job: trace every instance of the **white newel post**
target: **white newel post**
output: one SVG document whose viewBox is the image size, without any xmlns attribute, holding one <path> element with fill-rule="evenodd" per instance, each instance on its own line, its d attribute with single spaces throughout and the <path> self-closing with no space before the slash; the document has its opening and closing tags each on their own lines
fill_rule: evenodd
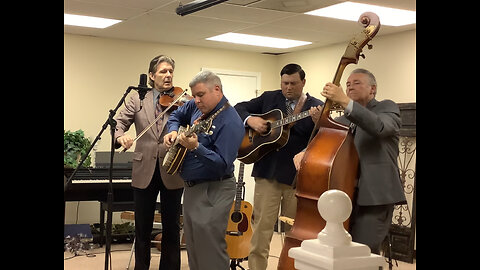
<svg viewBox="0 0 480 270">
<path fill-rule="evenodd" d="M 363 244 L 352 242 L 352 236 L 343 228 L 343 222 L 349 217 L 352 210 L 352 206 L 351 201 L 347 194 L 339 190 L 332 189 L 323 193 L 318 200 L 317 206 L 320 214 L 326 222 L 326 226 L 318 235 L 317 239 L 304 240 L 300 247 L 291 248 L 287 254 L 294 259 L 294 265 L 297 270 L 342 270 L 346 269 L 369 270 L 378 270 L 380 266 L 385 270 L 386 263 L 384 257 L 376 254 L 372 254 L 370 248 Z"/>
</svg>

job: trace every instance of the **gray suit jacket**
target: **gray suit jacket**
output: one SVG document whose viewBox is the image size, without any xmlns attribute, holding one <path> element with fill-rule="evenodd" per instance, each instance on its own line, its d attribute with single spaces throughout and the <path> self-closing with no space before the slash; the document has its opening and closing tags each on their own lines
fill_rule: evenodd
<svg viewBox="0 0 480 270">
<path fill-rule="evenodd" d="M 372 99 L 365 107 L 354 101 L 352 112 L 348 115 L 344 115 L 335 119 L 337 121 L 346 125 L 355 124 L 354 143 L 359 156 L 359 175 L 357 201 L 358 205 L 369 205 L 400 204 L 407 203 L 400 178 L 397 160 L 399 152 L 399 131 L 401 127 L 401 123 L 400 112 L 397 104 L 390 100 L 377 101 L 376 99 Z"/>
<path fill-rule="evenodd" d="M 167 150 L 163 143 L 163 137 L 166 133 L 166 123 L 170 113 L 165 113 L 159 121 L 163 121 L 161 134 L 160 135 L 155 124 L 140 138 L 135 142 L 135 150 L 133 155 L 132 176 L 132 187 L 144 189 L 150 184 L 157 162 L 159 163 L 162 181 L 167 189 L 176 189 L 184 187 L 184 181 L 178 174 L 172 175 L 167 174 L 165 169 L 161 166 Z M 138 94 L 131 94 L 126 106 L 115 118 L 117 122 L 115 136 L 115 142 L 118 137 L 123 135 L 129 128 L 131 124 L 135 124 L 136 133 L 139 134 L 146 127 L 155 120 L 155 108 L 153 105 L 153 91 L 148 91 L 145 96 L 142 109 L 140 111 L 140 100 Z M 116 148 L 120 148 L 120 144 L 116 144 Z"/>
</svg>

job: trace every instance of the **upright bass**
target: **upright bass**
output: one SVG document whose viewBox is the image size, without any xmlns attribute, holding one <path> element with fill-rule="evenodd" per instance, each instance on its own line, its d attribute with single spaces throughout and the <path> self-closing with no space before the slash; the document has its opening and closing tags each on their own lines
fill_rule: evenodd
<svg viewBox="0 0 480 270">
<path fill-rule="evenodd" d="M 287 255 L 290 248 L 300 246 L 303 240 L 316 238 L 319 232 L 325 227 L 326 223 L 319 213 L 317 207 L 317 200 L 324 191 L 331 189 L 336 189 L 344 191 L 354 203 L 354 194 L 358 171 L 358 156 L 349 127 L 334 121 L 330 116 L 330 112 L 334 107 L 333 101 L 327 99 L 319 119 L 316 123 L 296 177 L 297 210 L 292 229 L 286 235 L 282 251 L 280 255 L 278 266 L 278 270 L 294 270 L 294 260 Z M 360 16 L 358 21 L 365 28 L 350 41 L 341 59 L 334 77 L 333 83 L 338 86 L 345 67 L 349 64 L 358 62 L 359 56 L 363 57 L 362 48 L 379 32 L 380 24 L 377 14 L 366 12 Z M 349 218 L 344 223 L 344 228 L 349 229 Z M 367 45 L 370 50 L 371 45 Z"/>
</svg>

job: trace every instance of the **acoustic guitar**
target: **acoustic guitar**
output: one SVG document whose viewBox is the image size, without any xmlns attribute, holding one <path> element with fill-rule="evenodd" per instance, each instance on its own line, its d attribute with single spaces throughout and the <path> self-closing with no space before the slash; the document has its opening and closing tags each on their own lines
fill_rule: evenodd
<svg viewBox="0 0 480 270">
<path fill-rule="evenodd" d="M 249 164 L 254 163 L 270 152 L 281 148 L 288 142 L 289 136 L 289 128 L 285 127 L 284 126 L 310 116 L 309 111 L 304 111 L 287 117 L 283 117 L 283 112 L 279 109 L 275 109 L 263 114 L 252 114 L 252 116 L 260 117 L 267 121 L 267 130 L 265 133 L 261 134 L 255 131 L 249 127 L 245 127 L 245 134 L 237 155 L 237 159 L 244 163 Z"/>
<path fill-rule="evenodd" d="M 242 199 L 242 195 L 244 187 L 243 177 L 245 164 L 240 161 L 239 175 L 236 190 L 236 197 L 230 211 L 230 216 L 227 227 L 226 233 L 227 251 L 231 259 L 242 259 L 248 257 L 250 246 L 250 242 L 252 235 L 251 219 L 253 210 L 252 205 Z"/>
</svg>

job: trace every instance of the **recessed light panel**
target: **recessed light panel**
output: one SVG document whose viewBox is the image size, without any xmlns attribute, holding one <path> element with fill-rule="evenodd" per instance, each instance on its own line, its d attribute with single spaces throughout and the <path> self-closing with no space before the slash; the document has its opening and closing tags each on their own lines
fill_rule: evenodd
<svg viewBox="0 0 480 270">
<path fill-rule="evenodd" d="M 87 16 L 79 15 L 68 14 L 64 14 L 64 25 L 69 25 L 85 27 L 98 28 L 105 28 L 117 23 L 121 22 L 121 20 L 108 19 L 104 18 Z"/>
<path fill-rule="evenodd" d="M 369 11 L 379 15 L 381 25 L 398 26 L 412 24 L 416 23 L 416 11 L 404 10 L 373 5 L 351 2 L 344 2 L 323 8 L 307 12 L 304 14 L 326 17 L 353 21 L 357 21 L 362 13 Z"/>
<path fill-rule="evenodd" d="M 293 40 L 278 38 L 269 37 L 253 35 L 236 33 L 226 33 L 220 35 L 214 36 L 206 39 L 209 40 L 241 44 L 256 46 L 275 48 L 289 48 L 311 44 L 312 42 Z"/>
</svg>

